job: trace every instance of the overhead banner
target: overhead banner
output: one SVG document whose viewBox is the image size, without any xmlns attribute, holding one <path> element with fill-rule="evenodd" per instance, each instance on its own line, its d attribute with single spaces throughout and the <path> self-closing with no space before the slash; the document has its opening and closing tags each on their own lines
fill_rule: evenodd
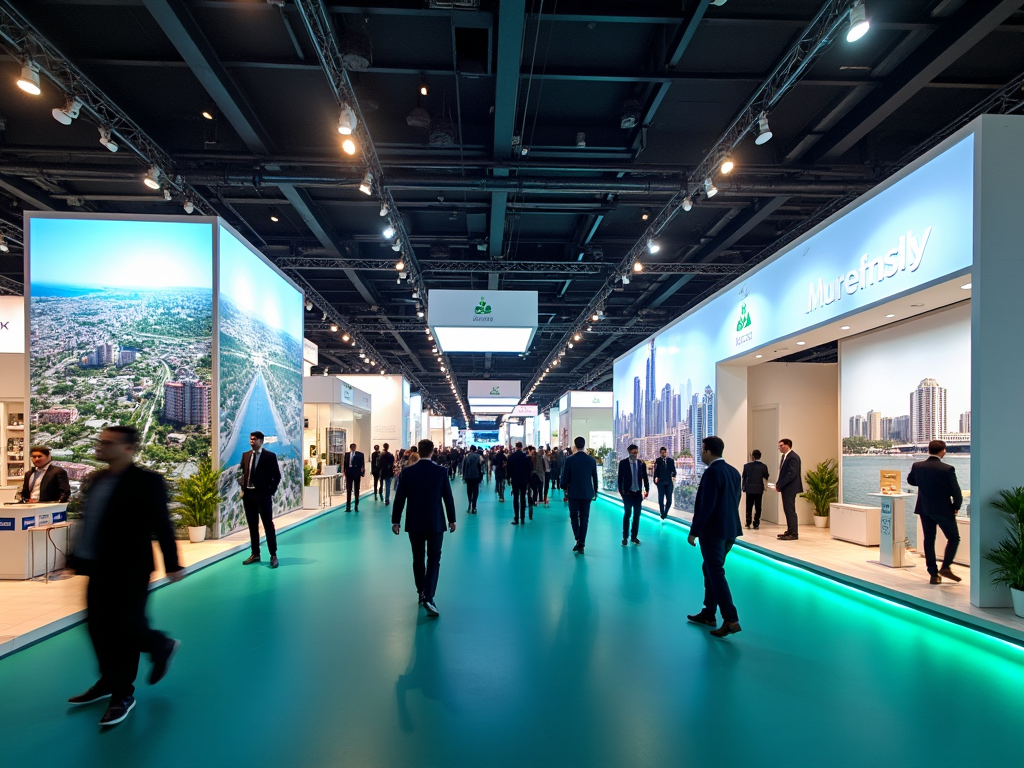
<svg viewBox="0 0 1024 768">
<path fill-rule="evenodd" d="M 612 408 L 613 404 L 613 392 L 609 391 L 573 391 L 569 393 L 570 403 L 570 407 L 575 408 Z"/>
<path fill-rule="evenodd" d="M 469 398 L 513 398 L 518 402 L 521 397 L 521 383 L 517 380 L 467 380 L 467 393 Z"/>
<path fill-rule="evenodd" d="M 539 406 L 535 405 L 517 405 L 512 410 L 509 417 L 537 417 Z"/>
<path fill-rule="evenodd" d="M 536 291 L 495 291 L 429 290 L 428 295 L 428 324 L 440 348 L 445 352 L 474 352 L 519 353 L 527 351 L 537 330 L 538 316 L 538 295 Z"/>
</svg>

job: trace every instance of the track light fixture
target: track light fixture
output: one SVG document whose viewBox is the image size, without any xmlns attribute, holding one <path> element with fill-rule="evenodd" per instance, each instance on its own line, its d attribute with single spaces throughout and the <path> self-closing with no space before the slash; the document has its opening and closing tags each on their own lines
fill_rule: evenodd
<svg viewBox="0 0 1024 768">
<path fill-rule="evenodd" d="M 769 127 L 766 113 L 762 112 L 758 118 L 757 127 L 757 135 L 755 139 L 755 144 L 760 146 L 768 142 L 773 136 L 773 134 Z"/>
<path fill-rule="evenodd" d="M 395 234 L 395 230 L 393 226 L 390 225 L 384 229 L 382 233 L 385 239 L 391 239 Z"/>
<path fill-rule="evenodd" d="M 10 249 L 3 235 L 0 235 L 0 252 L 4 253 L 8 253 Z"/>
<path fill-rule="evenodd" d="M 660 245 L 653 240 L 648 240 L 647 247 L 648 251 L 652 254 L 658 253 L 660 250 Z"/>
<path fill-rule="evenodd" d="M 312 311 L 313 307 L 313 306 L 312 302 L 308 299 L 307 298 L 304 305 L 307 312 L 308 311 Z"/>
<path fill-rule="evenodd" d="M 718 189 L 710 178 L 706 178 L 704 184 L 704 188 L 706 197 L 710 198 L 714 196 L 718 193 Z"/>
<path fill-rule="evenodd" d="M 101 126 L 98 128 L 100 136 L 99 142 L 111 152 L 116 153 L 120 147 L 113 139 L 111 129 L 105 126 Z"/>
<path fill-rule="evenodd" d="M 582 337 L 580 333 L 576 332 L 573 337 L 576 342 L 580 341 Z"/>
<path fill-rule="evenodd" d="M 343 135 L 352 135 L 357 125 L 357 119 L 353 109 L 349 104 L 343 102 L 341 105 L 338 127 L 338 132 Z"/>
<path fill-rule="evenodd" d="M 644 207 L 641 214 L 641 218 L 643 221 L 647 221 L 650 217 L 650 213 L 649 209 L 645 208 Z"/>
<path fill-rule="evenodd" d="M 163 191 L 163 198 L 165 201 L 169 201 L 172 199 L 170 190 L 168 188 L 164 188 Z"/>
<path fill-rule="evenodd" d="M 72 97 L 66 100 L 65 106 L 60 108 L 54 108 L 51 113 L 55 120 L 64 125 L 69 125 L 79 116 L 82 103 L 79 99 Z"/>
<path fill-rule="evenodd" d="M 151 166 L 147 174 L 144 178 L 144 184 L 148 187 L 154 190 L 159 189 L 160 185 L 159 181 L 160 171 L 158 167 L 154 165 L 155 166 Z"/>
<path fill-rule="evenodd" d="M 379 215 L 384 218 L 390 211 L 389 207 L 386 202 L 382 202 Z"/>
<path fill-rule="evenodd" d="M 859 2 L 850 10 L 850 26 L 847 35 L 847 42 L 854 42 L 862 38 L 869 30 L 870 24 L 866 14 L 866 8 L 863 2 Z"/>
<path fill-rule="evenodd" d="M 349 334 L 346 333 L 342 335 L 342 340 L 343 342 L 347 342 L 351 339 L 350 338 Z"/>
<path fill-rule="evenodd" d="M 367 195 L 371 195 L 373 191 L 373 183 L 374 179 L 372 171 L 367 170 L 359 186 L 359 191 Z"/>
<path fill-rule="evenodd" d="M 428 86 L 426 80 L 421 80 L 419 87 L 419 94 L 422 96 L 427 96 L 429 91 Z"/>
<path fill-rule="evenodd" d="M 279 217 L 276 215 L 271 214 L 270 218 L 271 222 L 275 223 L 279 222 Z"/>
<path fill-rule="evenodd" d="M 31 95 L 37 96 L 41 94 L 40 81 L 37 65 L 30 61 L 26 61 L 22 67 L 20 76 L 17 82 L 17 86 L 25 92 Z"/>
<path fill-rule="evenodd" d="M 424 311 L 421 309 L 416 312 L 418 318 L 423 318 L 425 315 Z"/>
<path fill-rule="evenodd" d="M 629 285 L 630 281 L 628 275 L 623 275 L 621 279 L 622 284 L 625 286 L 625 285 Z"/>
<path fill-rule="evenodd" d="M 189 214 L 193 213 L 194 209 L 194 202 L 190 199 L 186 198 L 183 204 L 183 208 L 186 213 Z"/>
<path fill-rule="evenodd" d="M 642 263 L 638 261 L 633 264 L 633 270 L 635 273 L 639 273 L 643 271 L 643 267 Z"/>
<path fill-rule="evenodd" d="M 683 200 L 681 206 L 683 211 L 688 212 L 692 210 L 693 206 L 693 202 L 691 197 L 688 194 Z"/>
<path fill-rule="evenodd" d="M 338 328 L 337 324 L 331 323 L 330 328 L 331 332 L 337 332 Z"/>
<path fill-rule="evenodd" d="M 211 110 L 202 110 L 201 115 L 204 119 L 213 121 L 212 120 L 215 118 Z"/>
<path fill-rule="evenodd" d="M 598 322 L 600 318 L 598 314 L 596 312 L 594 315 L 593 313 L 592 318 L 591 318 L 593 322 Z"/>
<path fill-rule="evenodd" d="M 734 169 L 735 165 L 734 161 L 729 157 L 724 158 L 720 167 L 720 172 L 723 174 L 728 174 Z"/>
<path fill-rule="evenodd" d="M 395 265 L 395 269 L 399 271 L 400 272 L 404 270 L 405 269 L 405 265 L 403 261 L 398 261 Z"/>
<path fill-rule="evenodd" d="M 356 146 L 354 141 L 350 138 L 345 138 L 342 143 L 342 148 L 345 153 L 349 155 L 354 155 L 356 150 Z"/>
<path fill-rule="evenodd" d="M 392 245 L 392 250 L 398 252 L 401 250 L 402 246 L 400 239 L 396 239 Z"/>
</svg>

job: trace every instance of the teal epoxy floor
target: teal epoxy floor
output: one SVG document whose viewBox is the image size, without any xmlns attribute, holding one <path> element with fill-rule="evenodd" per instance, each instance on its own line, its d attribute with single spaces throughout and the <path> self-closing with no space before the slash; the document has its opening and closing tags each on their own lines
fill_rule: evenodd
<svg viewBox="0 0 1024 768">
<path fill-rule="evenodd" d="M 460 529 L 446 537 L 437 602 L 443 616 L 431 621 L 416 606 L 407 538 L 392 535 L 384 506 L 364 500 L 361 514 L 332 513 L 280 536 L 281 569 L 242 567 L 239 555 L 153 594 L 149 608 L 154 624 L 185 641 L 168 677 L 156 687 L 139 684 L 137 708 L 125 723 L 106 733 L 95 726 L 103 705 L 69 709 L 63 701 L 95 681 L 94 662 L 84 626 L 76 628 L 0 661 L 0 764 L 3 768 L 267 766 L 475 767 L 480 766 L 871 766 L 1024 766 L 1024 651 L 993 639 L 872 598 L 747 552 L 735 551 L 727 566 L 745 632 L 722 642 L 684 620 L 702 599 L 699 553 L 687 546 L 685 530 L 644 517 L 639 548 L 619 546 L 621 515 L 609 501 L 596 503 L 585 557 L 575 558 L 565 507 L 559 498 L 524 527 L 510 526 L 511 503 L 496 504 L 492 486 L 482 488 L 479 516 L 466 516 L 464 486 L 456 482 Z"/>
</svg>

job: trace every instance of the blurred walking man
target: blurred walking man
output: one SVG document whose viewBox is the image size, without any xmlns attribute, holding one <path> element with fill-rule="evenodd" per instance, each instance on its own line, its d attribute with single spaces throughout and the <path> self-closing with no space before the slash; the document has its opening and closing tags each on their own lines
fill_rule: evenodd
<svg viewBox="0 0 1024 768">
<path fill-rule="evenodd" d="M 571 525 L 576 543 L 572 551 L 583 555 L 588 530 L 591 502 L 597 499 L 598 480 L 596 460 L 584 451 L 585 440 L 581 435 L 574 439 L 576 453 L 564 460 L 559 483 L 568 501 Z"/>
</svg>

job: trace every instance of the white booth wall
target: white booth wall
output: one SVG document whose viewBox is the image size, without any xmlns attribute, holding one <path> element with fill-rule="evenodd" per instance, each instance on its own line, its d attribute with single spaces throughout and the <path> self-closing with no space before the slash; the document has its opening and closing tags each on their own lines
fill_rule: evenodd
<svg viewBox="0 0 1024 768">
<path fill-rule="evenodd" d="M 303 435 L 303 454 L 307 462 L 311 461 L 315 465 L 321 455 L 328 452 L 327 441 L 327 428 L 345 430 L 345 440 L 335 447 L 334 454 L 340 447 L 342 454 L 353 441 L 367 455 L 370 450 L 370 439 L 372 420 L 372 399 L 369 394 L 350 385 L 333 376 L 311 376 L 303 379 L 304 420 L 305 424 Z M 338 464 L 326 464 L 333 467 Z"/>
<path fill-rule="evenodd" d="M 367 374 L 340 374 L 338 378 L 366 392 L 372 392 L 371 432 L 367 445 L 389 443 L 392 449 L 406 447 L 402 444 L 407 438 L 410 406 L 408 400 L 408 383 L 404 376 L 396 375 L 387 376 Z"/>
</svg>

